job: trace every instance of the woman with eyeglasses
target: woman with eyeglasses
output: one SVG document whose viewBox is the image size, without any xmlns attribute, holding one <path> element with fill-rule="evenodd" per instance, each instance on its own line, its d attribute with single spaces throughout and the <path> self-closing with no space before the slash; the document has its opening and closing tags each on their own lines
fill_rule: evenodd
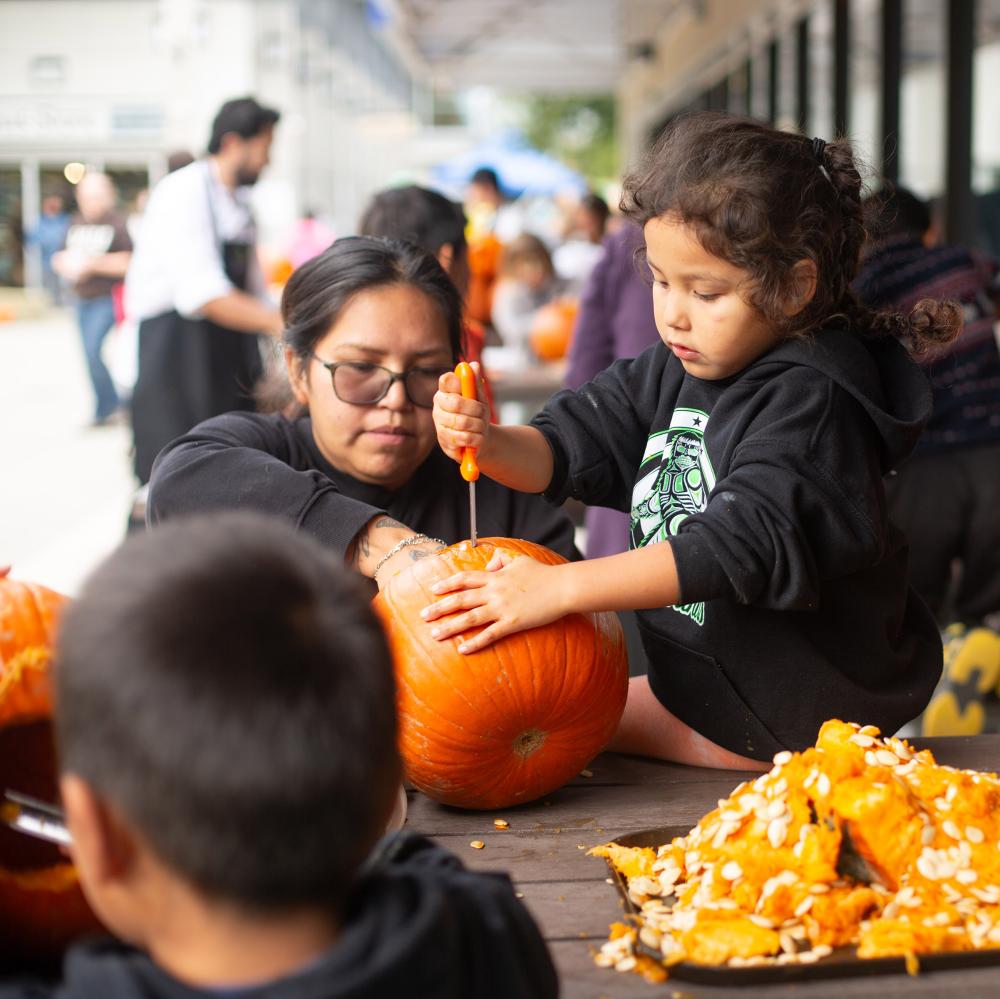
<svg viewBox="0 0 1000 999">
<path fill-rule="evenodd" d="M 453 368 L 462 355 L 462 302 L 453 284 L 434 257 L 410 243 L 367 237 L 343 238 L 292 274 L 282 298 L 285 360 L 299 415 L 234 412 L 205 421 L 164 449 L 154 463 L 146 512 L 150 524 L 188 512 L 240 507 L 283 516 L 339 552 L 363 574 L 383 581 L 408 562 L 470 536 L 468 486 L 437 446 L 431 407 L 440 374 Z M 536 496 L 518 493 L 482 477 L 477 484 L 478 534 L 525 538 L 575 559 L 572 524 L 566 515 Z"/>
</svg>

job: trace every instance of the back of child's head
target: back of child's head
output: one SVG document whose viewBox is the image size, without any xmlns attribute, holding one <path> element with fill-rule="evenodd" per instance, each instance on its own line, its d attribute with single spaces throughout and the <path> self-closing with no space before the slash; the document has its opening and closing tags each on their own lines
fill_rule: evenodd
<svg viewBox="0 0 1000 999">
<path fill-rule="evenodd" d="M 359 235 L 408 240 L 435 255 L 443 246 L 450 243 L 456 256 L 463 256 L 466 250 L 465 226 L 466 220 L 462 207 L 436 191 L 414 185 L 387 189 L 375 194 L 363 213 L 359 223 Z"/>
<path fill-rule="evenodd" d="M 401 773 L 396 742 L 395 693 L 389 648 L 359 579 L 316 543 L 280 522 L 252 514 L 228 513 L 171 522 L 128 540 L 93 573 L 63 619 L 57 653 L 57 730 L 62 770 L 82 778 L 125 819 L 169 869 L 206 896 L 261 912 L 310 907 L 335 909 L 343 902 L 356 870 L 385 826 Z"/>
<path fill-rule="evenodd" d="M 869 312 L 859 304 L 850 289 L 858 268 L 865 232 L 862 205 L 862 179 L 849 142 L 841 139 L 828 143 L 723 112 L 704 112 L 678 117 L 665 128 L 638 169 L 624 179 L 621 211 L 641 226 L 656 218 L 674 219 L 690 226 L 706 251 L 746 271 L 749 279 L 744 296 L 783 336 L 801 336 L 838 316 L 846 318 L 857 332 L 869 336 L 889 334 L 907 337 L 918 352 L 929 342 L 951 340 L 961 321 L 953 306 L 925 301 L 908 317 Z M 788 309 L 799 292 L 801 275 L 794 266 L 805 259 L 816 267 L 816 292 L 802 310 Z"/>
</svg>

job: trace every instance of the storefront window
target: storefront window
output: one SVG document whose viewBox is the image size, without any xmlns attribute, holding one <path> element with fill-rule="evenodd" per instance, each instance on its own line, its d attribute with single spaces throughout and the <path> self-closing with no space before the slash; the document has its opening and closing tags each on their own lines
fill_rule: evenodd
<svg viewBox="0 0 1000 999">
<path fill-rule="evenodd" d="M 1000 257 L 1000 0 L 978 0 L 974 64 L 972 187 L 976 197 L 977 243 L 995 257 Z"/>
<path fill-rule="evenodd" d="M 21 172 L 19 167 L 0 166 L 0 286 L 13 287 L 22 287 L 24 282 L 23 267 L 23 229 L 21 195 Z"/>
<path fill-rule="evenodd" d="M 899 183 L 925 198 L 939 198 L 944 191 L 946 138 L 945 123 L 946 87 L 947 5 L 937 0 L 907 0 L 903 5 L 902 64 Z"/>
</svg>

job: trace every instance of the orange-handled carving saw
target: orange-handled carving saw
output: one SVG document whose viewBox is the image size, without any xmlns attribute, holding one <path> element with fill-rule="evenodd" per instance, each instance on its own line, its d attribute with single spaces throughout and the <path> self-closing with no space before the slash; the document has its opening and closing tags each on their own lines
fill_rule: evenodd
<svg viewBox="0 0 1000 999">
<path fill-rule="evenodd" d="M 463 479 L 469 484 L 471 543 L 474 548 L 477 543 L 477 527 L 476 516 L 475 483 L 479 476 L 479 469 L 476 458 L 475 448 L 467 447 L 463 449 L 460 468 Z M 464 398 L 476 400 L 478 398 L 475 374 L 470 365 L 463 361 L 458 364 L 455 371 L 461 381 L 461 393 Z"/>
</svg>

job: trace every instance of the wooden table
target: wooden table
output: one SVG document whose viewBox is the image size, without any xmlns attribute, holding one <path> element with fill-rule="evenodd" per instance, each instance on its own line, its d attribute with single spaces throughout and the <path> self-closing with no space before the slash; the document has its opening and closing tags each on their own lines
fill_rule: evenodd
<svg viewBox="0 0 1000 999">
<path fill-rule="evenodd" d="M 734 988 L 709 987 L 672 980 L 653 986 L 636 976 L 594 966 L 590 952 L 606 939 L 608 925 L 622 915 L 616 890 L 604 880 L 609 874 L 603 860 L 586 856 L 587 849 L 629 831 L 669 825 L 692 825 L 746 776 L 730 771 L 713 771 L 604 753 L 590 764 L 591 778 L 580 777 L 539 803 L 495 812 L 466 812 L 437 805 L 420 793 L 410 792 L 408 827 L 429 835 L 458 854 L 471 869 L 507 870 L 547 939 L 561 978 L 563 999 L 618 999 L 666 997 L 684 999 L 719 997 L 799 997 L 831 999 L 906 996 L 944 997 L 953 992 L 958 999 L 1000 995 L 1000 967 L 928 973 L 915 978 L 904 975 L 882 975 L 801 983 Z M 972 737 L 911 740 L 918 746 L 931 748 L 939 762 L 963 768 L 1000 771 L 1000 734 Z M 507 818 L 511 829 L 497 832 L 492 819 Z M 470 849 L 471 840 L 483 840 L 486 849 Z"/>
</svg>

